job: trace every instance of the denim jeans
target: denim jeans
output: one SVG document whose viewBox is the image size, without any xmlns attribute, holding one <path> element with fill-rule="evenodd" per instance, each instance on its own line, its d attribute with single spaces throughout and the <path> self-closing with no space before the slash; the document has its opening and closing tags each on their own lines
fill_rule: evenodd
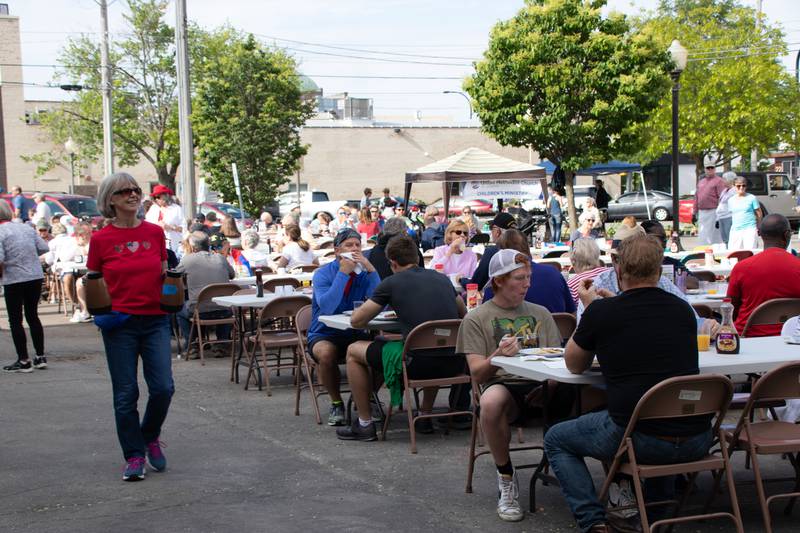
<svg viewBox="0 0 800 533">
<path fill-rule="evenodd" d="M 557 215 L 559 216 L 550 215 L 548 221 L 550 227 L 551 233 L 551 242 L 561 242 L 561 233 L 562 223 L 561 214 Z"/>
<path fill-rule="evenodd" d="M 117 328 L 102 333 L 112 383 L 115 418 L 118 437 L 126 460 L 132 457 L 144 457 L 146 444 L 158 438 L 170 404 L 174 389 L 171 367 L 170 327 L 168 315 L 134 315 Z M 138 359 L 141 355 L 143 374 L 148 387 L 148 400 L 144 416 L 141 423 L 137 406 L 139 396 L 138 379 Z"/>
<path fill-rule="evenodd" d="M 730 232 L 732 224 L 732 217 L 722 218 L 718 219 L 719 229 L 722 237 L 723 243 L 727 244 L 729 240 Z"/>
<path fill-rule="evenodd" d="M 176 314 L 176 316 L 179 328 L 181 332 L 181 336 L 184 340 L 184 349 L 188 350 L 191 342 L 190 336 L 191 328 L 191 319 L 193 315 L 194 309 L 190 310 L 189 303 L 185 302 L 183 309 Z M 232 316 L 232 313 L 228 308 L 199 313 L 201 319 L 213 319 L 228 318 Z M 230 339 L 232 328 L 230 324 L 221 325 L 215 326 L 217 339 Z M 197 331 L 195 331 L 194 335 L 197 335 Z"/>
<path fill-rule="evenodd" d="M 546 434 L 544 440 L 545 453 L 559 482 L 564 495 L 581 531 L 588 531 L 594 524 L 605 521 L 605 508 L 598 498 L 591 475 L 584 462 L 584 456 L 611 462 L 617 450 L 626 429 L 614 423 L 606 410 L 584 415 L 578 418 L 554 425 Z M 706 455 L 712 442 L 711 429 L 677 444 L 637 432 L 631 434 L 637 459 L 641 464 L 668 464 L 696 460 Z M 646 480 L 645 487 L 646 498 L 651 501 L 671 498 L 674 494 L 674 476 Z"/>
</svg>

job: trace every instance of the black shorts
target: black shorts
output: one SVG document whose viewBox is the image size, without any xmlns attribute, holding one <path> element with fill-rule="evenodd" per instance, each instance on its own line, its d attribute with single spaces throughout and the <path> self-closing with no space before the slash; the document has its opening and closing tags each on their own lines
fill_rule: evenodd
<svg viewBox="0 0 800 533">
<path fill-rule="evenodd" d="M 543 408 L 539 405 L 531 405 L 526 397 L 543 384 L 539 382 L 512 382 L 497 382 L 485 387 L 484 391 L 493 386 L 502 386 L 507 389 L 518 409 L 518 414 L 516 418 L 510 421 L 510 425 L 521 425 L 530 420 L 544 417 Z M 570 418 L 570 414 L 575 403 L 575 391 L 574 386 L 559 384 L 554 388 L 550 387 L 548 397 L 548 422 L 553 423 Z"/>
<path fill-rule="evenodd" d="M 313 351 L 313 347 L 319 342 L 326 341 L 334 345 L 337 352 L 337 359 L 340 363 L 344 363 L 345 361 L 347 350 L 349 345 L 357 341 L 370 339 L 363 333 L 360 332 L 351 336 L 319 337 L 308 343 L 308 350 L 314 360 L 319 363 Z"/>
<path fill-rule="evenodd" d="M 452 350 L 450 355 L 417 354 L 411 357 L 407 365 L 407 371 L 410 379 L 434 379 L 451 377 L 465 373 L 466 369 L 465 357 L 452 355 Z M 378 339 L 372 342 L 367 349 L 366 358 L 371 369 L 378 375 L 383 376 L 382 350 L 387 341 Z"/>
</svg>

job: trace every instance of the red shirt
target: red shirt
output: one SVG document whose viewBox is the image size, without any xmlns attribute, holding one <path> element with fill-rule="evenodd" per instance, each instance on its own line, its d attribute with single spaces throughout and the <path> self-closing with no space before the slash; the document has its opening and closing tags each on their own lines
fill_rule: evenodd
<svg viewBox="0 0 800 533">
<path fill-rule="evenodd" d="M 704 176 L 697 182 L 696 191 L 696 209 L 702 210 L 716 209 L 719 203 L 720 196 L 727 190 L 727 182 L 719 176 L 715 176 L 712 178 Z"/>
<path fill-rule="evenodd" d="M 737 263 L 731 272 L 727 295 L 733 298 L 738 298 L 742 301 L 735 323 L 736 329 L 741 335 L 748 318 L 759 305 L 766 301 L 777 298 L 800 298 L 800 260 L 783 249 L 775 247 L 766 249 L 762 252 Z M 752 326 L 748 332 L 749 337 L 775 336 L 781 334 L 782 324 Z"/>
<path fill-rule="evenodd" d="M 162 264 L 167 258 L 164 232 L 160 226 L 143 221 L 140 225 L 134 228 L 119 228 L 110 224 L 92 235 L 87 264 L 88 270 L 102 272 L 111 297 L 113 310 L 133 315 L 158 315 L 165 314 L 160 308 L 162 282 Z"/>
<path fill-rule="evenodd" d="M 360 233 L 365 233 L 368 239 L 369 238 L 380 233 L 380 226 L 378 222 L 362 223 L 357 224 L 357 231 Z"/>
</svg>

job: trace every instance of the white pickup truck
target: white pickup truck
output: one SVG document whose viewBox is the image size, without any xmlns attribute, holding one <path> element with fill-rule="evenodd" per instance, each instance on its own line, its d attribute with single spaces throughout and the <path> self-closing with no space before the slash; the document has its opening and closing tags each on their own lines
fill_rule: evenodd
<svg viewBox="0 0 800 533">
<path fill-rule="evenodd" d="M 338 208 L 348 204 L 346 200 L 334 201 L 329 200 L 328 194 L 323 191 L 300 191 L 300 197 L 301 217 L 311 220 L 313 220 L 319 212 L 325 212 L 335 220 Z M 298 205 L 298 197 L 297 192 L 288 192 L 278 196 L 277 200 L 281 217 L 289 213 L 294 207 Z"/>
</svg>

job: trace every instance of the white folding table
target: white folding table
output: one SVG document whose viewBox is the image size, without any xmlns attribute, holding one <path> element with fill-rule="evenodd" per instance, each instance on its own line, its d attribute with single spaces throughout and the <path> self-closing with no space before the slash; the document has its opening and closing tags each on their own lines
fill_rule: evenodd
<svg viewBox="0 0 800 533">
<path fill-rule="evenodd" d="M 323 315 L 319 316 L 319 321 L 325 325 L 332 328 L 342 330 L 352 329 L 350 322 L 350 316 L 341 314 L 335 315 Z M 365 329 L 374 330 L 395 331 L 399 331 L 403 328 L 398 320 L 384 320 L 374 319 L 370 321 Z"/>
<path fill-rule="evenodd" d="M 262 274 L 262 281 L 266 282 L 273 279 L 284 278 L 292 278 L 300 282 L 309 281 L 313 281 L 313 273 L 310 272 L 288 273 L 280 274 Z M 256 280 L 255 276 L 248 276 L 246 277 L 241 277 L 230 280 L 230 282 L 241 286 L 247 287 L 256 285 Z"/>
</svg>

